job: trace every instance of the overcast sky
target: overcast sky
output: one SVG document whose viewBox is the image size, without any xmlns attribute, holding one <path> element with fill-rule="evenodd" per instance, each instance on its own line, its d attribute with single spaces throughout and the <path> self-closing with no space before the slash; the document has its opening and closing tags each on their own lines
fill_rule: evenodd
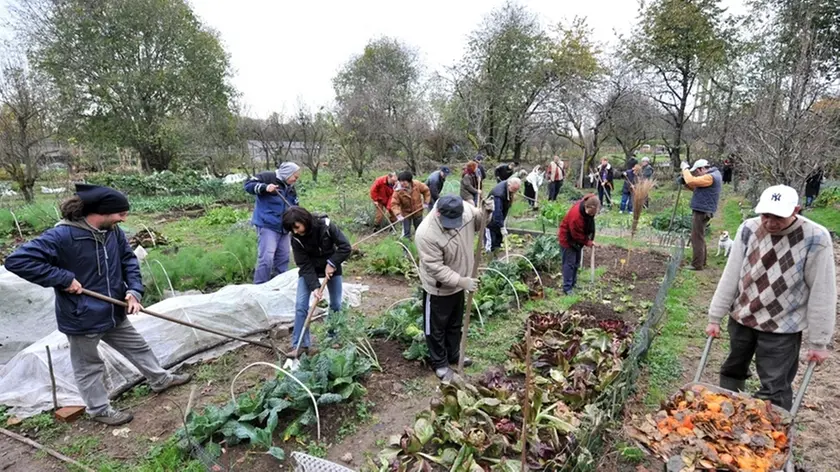
<svg viewBox="0 0 840 472">
<path fill-rule="evenodd" d="M 305 1 L 275 0 L 190 0 L 195 11 L 205 24 L 219 31 L 225 48 L 230 55 L 234 74 L 233 83 L 242 95 L 242 100 L 251 116 L 263 117 L 273 111 L 291 113 L 299 100 L 313 107 L 331 104 L 334 96 L 331 81 L 337 70 L 355 54 L 359 54 L 370 39 L 382 36 L 396 37 L 417 50 L 426 69 L 430 71 L 441 70 L 462 56 L 467 37 L 489 12 L 503 5 L 504 0 L 312 0 Z M 518 0 L 536 15 L 545 27 L 579 16 L 586 17 L 598 42 L 608 43 L 614 41 L 617 33 L 627 35 L 636 28 L 638 4 L 635 0 Z M 723 4 L 741 12 L 743 0 L 723 0 Z M 1 7 L 8 1 L 0 0 Z"/>
</svg>

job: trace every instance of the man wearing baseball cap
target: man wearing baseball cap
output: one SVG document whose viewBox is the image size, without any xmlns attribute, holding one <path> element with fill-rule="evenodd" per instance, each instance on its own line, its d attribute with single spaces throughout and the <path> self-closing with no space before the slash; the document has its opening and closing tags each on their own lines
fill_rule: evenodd
<svg viewBox="0 0 840 472">
<path fill-rule="evenodd" d="M 691 242 L 693 254 L 690 270 L 701 270 L 705 268 L 706 262 L 706 252 L 705 232 L 706 226 L 717 210 L 722 187 L 722 176 L 718 169 L 710 166 L 706 159 L 698 159 L 690 169 L 687 162 L 681 162 L 682 174 L 680 180 L 693 194 L 690 205 L 693 214 L 691 236 Z"/>
<path fill-rule="evenodd" d="M 55 289 L 55 305 L 58 330 L 67 336 L 69 342 L 70 360 L 78 390 L 92 420 L 115 427 L 133 420 L 131 413 L 111 408 L 105 381 L 106 368 L 98 350 L 99 341 L 105 342 L 132 363 L 148 381 L 152 390 L 158 392 L 188 382 L 191 376 L 173 374 L 162 367 L 154 352 L 125 316 L 135 314 L 142 309 L 140 302 L 144 290 L 139 263 L 118 223 L 125 221 L 130 207 L 126 196 L 112 188 L 76 183 L 76 194 L 60 205 L 62 219 L 57 225 L 22 246 L 5 260 L 7 270 L 30 282 Z M 126 302 L 127 307 L 117 306 L 83 294 L 83 288 Z"/>
<path fill-rule="evenodd" d="M 789 410 L 792 405 L 792 383 L 797 371 L 803 331 L 807 330 L 807 360 L 821 363 L 829 357 L 828 345 L 834 332 L 837 298 L 833 248 L 830 234 L 825 228 L 799 215 L 799 197 L 793 188 L 783 185 L 771 186 L 763 192 L 754 212 L 761 216 L 744 221 L 738 230 L 730 256 L 709 308 L 709 322 L 705 333 L 715 337 L 720 336 L 720 322 L 727 314 L 730 352 L 720 371 L 720 386 L 732 390 L 744 390 L 750 363 L 754 355 L 761 386 L 757 396 Z"/>
<path fill-rule="evenodd" d="M 463 315 L 465 307 L 465 293 L 477 290 L 479 280 L 472 278 L 475 261 L 474 250 L 474 238 L 479 229 L 482 216 L 480 209 L 463 201 L 459 196 L 445 195 L 438 200 L 436 206 L 422 222 L 416 232 L 415 241 L 420 260 L 419 269 L 421 282 L 423 289 L 424 331 L 430 354 L 430 365 L 441 380 L 450 380 L 453 373 L 449 366 L 458 362 Z"/>
</svg>

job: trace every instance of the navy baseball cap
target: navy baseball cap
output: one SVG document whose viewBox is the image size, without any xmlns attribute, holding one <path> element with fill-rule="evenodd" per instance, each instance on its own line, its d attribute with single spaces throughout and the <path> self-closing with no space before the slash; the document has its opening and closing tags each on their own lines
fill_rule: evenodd
<svg viewBox="0 0 840 472">
<path fill-rule="evenodd" d="M 437 201 L 436 206 L 437 209 L 440 214 L 440 222 L 444 229 L 456 229 L 460 228 L 463 222 L 463 201 L 460 196 L 448 195 L 442 197 Z"/>
</svg>

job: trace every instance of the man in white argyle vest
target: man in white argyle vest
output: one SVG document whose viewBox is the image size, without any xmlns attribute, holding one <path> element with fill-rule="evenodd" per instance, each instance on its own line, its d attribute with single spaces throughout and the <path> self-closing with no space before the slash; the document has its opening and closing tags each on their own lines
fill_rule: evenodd
<svg viewBox="0 0 840 472">
<path fill-rule="evenodd" d="M 709 308 L 709 323 L 705 332 L 711 336 L 720 336 L 720 321 L 728 315 L 728 330 L 730 341 L 730 353 L 720 370 L 720 386 L 732 390 L 744 390 L 750 363 L 755 355 L 756 369 L 762 385 L 756 395 L 789 410 L 792 405 L 792 384 L 797 371 L 803 331 L 807 329 L 806 358 L 821 363 L 829 357 L 828 345 L 834 332 L 837 300 L 833 245 L 830 234 L 825 228 L 799 215 L 800 207 L 797 192 L 791 187 L 779 185 L 764 190 L 754 211 L 761 216 L 744 221 L 738 230 L 730 256 Z"/>
</svg>

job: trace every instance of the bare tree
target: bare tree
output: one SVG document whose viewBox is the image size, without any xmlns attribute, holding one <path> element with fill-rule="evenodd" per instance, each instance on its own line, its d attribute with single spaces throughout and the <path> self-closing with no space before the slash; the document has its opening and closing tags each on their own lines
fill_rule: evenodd
<svg viewBox="0 0 840 472">
<path fill-rule="evenodd" d="M 312 173 L 313 181 L 317 181 L 319 170 L 322 163 L 321 158 L 323 154 L 327 136 L 327 124 L 322 107 L 314 114 L 303 105 L 300 104 L 295 119 L 295 125 L 302 149 L 302 162 Z"/>
<path fill-rule="evenodd" d="M 368 132 L 369 126 L 362 115 L 353 113 L 354 109 L 361 104 L 356 102 L 351 106 L 345 106 L 339 114 L 330 114 L 326 118 L 331 130 L 330 138 L 340 150 L 342 155 L 360 179 L 363 175 L 365 170 L 373 158 L 370 146 L 371 137 Z"/>
<path fill-rule="evenodd" d="M 808 175 L 819 167 L 836 163 L 840 152 L 840 107 L 837 103 L 837 90 L 840 80 L 833 72 L 840 63 L 833 51 L 836 46 L 831 36 L 825 35 L 825 28 L 832 29 L 831 25 L 822 25 L 818 20 L 824 12 L 817 1 L 790 2 L 778 2 L 778 8 L 771 11 L 773 18 L 757 36 L 758 42 L 764 46 L 755 63 L 753 99 L 741 105 L 738 132 L 735 136 L 739 160 L 747 167 L 747 171 L 766 182 L 787 184 L 801 191 Z"/>
<path fill-rule="evenodd" d="M 45 164 L 44 146 L 56 131 L 55 120 L 57 116 L 51 108 L 54 102 L 51 97 L 47 83 L 31 70 L 22 56 L 10 53 L 0 67 L 0 164 L 18 185 L 27 202 L 32 202 L 34 197 L 33 188 L 38 177 L 40 167 Z"/>
</svg>

